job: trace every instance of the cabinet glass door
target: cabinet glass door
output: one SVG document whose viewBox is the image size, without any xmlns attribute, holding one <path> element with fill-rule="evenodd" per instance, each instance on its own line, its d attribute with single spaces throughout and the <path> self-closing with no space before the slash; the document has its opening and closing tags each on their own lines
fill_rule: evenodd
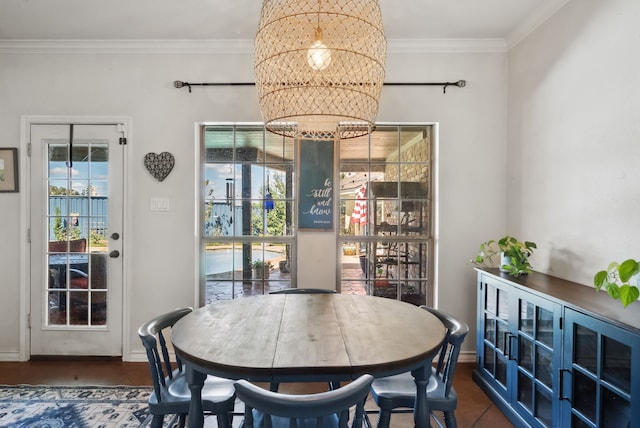
<svg viewBox="0 0 640 428">
<path fill-rule="evenodd" d="M 532 426 L 541 427 L 551 427 L 559 415 L 559 405 L 552 392 L 557 390 L 557 376 L 553 371 L 553 367 L 559 367 L 558 352 L 554 353 L 554 349 L 560 349 L 561 343 L 559 324 L 561 306 L 547 300 L 538 298 L 528 293 L 517 293 L 518 315 L 516 332 L 509 340 L 514 340 L 517 349 L 511 349 L 511 355 L 516 361 L 516 375 L 514 393 L 514 405 L 521 408 L 519 410 Z"/>
<path fill-rule="evenodd" d="M 563 403 L 563 419 L 570 422 L 569 426 L 578 428 L 587 427 L 592 428 L 596 427 L 611 428 L 640 426 L 640 411 L 637 400 L 634 407 L 632 397 L 640 397 L 640 363 L 640 340 L 638 336 L 605 322 L 600 321 L 577 311 L 566 309 L 566 332 L 564 344 L 566 352 L 566 359 L 562 382 L 566 397 Z"/>
<path fill-rule="evenodd" d="M 482 302 L 483 307 L 480 313 L 482 314 L 481 326 L 484 330 L 483 334 L 484 338 L 481 348 L 483 352 L 479 357 L 480 366 L 490 378 L 494 388 L 506 397 L 508 381 L 508 359 L 507 355 L 509 342 L 508 338 L 509 332 L 509 292 L 499 286 L 499 282 L 488 281 L 480 284 L 483 295 Z"/>
</svg>

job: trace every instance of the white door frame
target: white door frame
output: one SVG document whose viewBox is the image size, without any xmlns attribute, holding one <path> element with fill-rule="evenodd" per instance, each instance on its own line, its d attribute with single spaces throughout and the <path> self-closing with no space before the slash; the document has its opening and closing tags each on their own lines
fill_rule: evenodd
<svg viewBox="0 0 640 428">
<path fill-rule="evenodd" d="M 29 231 L 30 227 L 31 174 L 28 154 L 30 130 L 31 125 L 40 124 L 63 124 L 67 123 L 84 124 L 103 124 L 124 123 L 127 144 L 132 144 L 131 118 L 124 116 L 65 116 L 25 115 L 21 117 L 20 144 L 20 166 L 19 179 L 21 184 L 20 207 L 20 229 L 24 235 L 20 242 L 20 296 L 19 347 L 18 356 L 20 361 L 26 361 L 30 359 L 31 352 L 30 345 L 30 330 L 29 326 L 31 306 L 30 259 Z M 127 257 L 123 257 L 122 298 L 122 360 L 128 360 L 131 350 L 129 329 L 130 331 L 130 291 L 128 286 L 130 275 L 127 261 Z M 123 212 L 128 213 L 128 178 L 130 174 L 130 162 L 128 162 L 128 150 L 124 150 L 123 166 Z M 128 238 L 131 231 L 127 219 L 123 217 L 123 235 Z M 129 239 L 123 239 L 123 252 L 125 256 L 129 254 Z"/>
</svg>

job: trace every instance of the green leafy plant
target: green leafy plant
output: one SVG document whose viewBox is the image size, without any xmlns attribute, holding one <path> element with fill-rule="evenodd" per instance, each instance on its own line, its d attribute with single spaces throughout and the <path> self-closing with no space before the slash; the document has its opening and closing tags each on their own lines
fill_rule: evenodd
<svg viewBox="0 0 640 428">
<path fill-rule="evenodd" d="M 614 299 L 620 300 L 625 307 L 637 300 L 640 295 L 640 291 L 638 287 L 629 283 L 631 279 L 640 273 L 640 262 L 633 259 L 629 259 L 620 263 L 614 262 L 610 263 L 607 269 L 597 272 L 594 276 L 594 285 L 597 291 L 604 288 L 610 296 Z"/>
<path fill-rule="evenodd" d="M 80 238 L 80 228 L 76 226 L 69 225 L 65 226 L 62 219 L 61 215 L 61 211 L 59 207 L 56 207 L 54 213 L 55 215 L 53 227 L 55 239 L 58 241 L 73 240 Z"/>
<path fill-rule="evenodd" d="M 517 277 L 523 274 L 531 273 L 532 267 L 529 262 L 529 256 L 533 255 L 533 250 L 538 247 L 534 242 L 528 241 L 522 242 L 511 236 L 506 236 L 498 240 L 490 240 L 481 244 L 478 254 L 470 262 L 477 266 L 488 268 L 495 267 L 494 257 L 501 254 L 505 257 L 502 258 L 503 262 L 500 266 L 501 270 Z"/>
<path fill-rule="evenodd" d="M 270 270 L 274 267 L 270 261 L 256 260 L 252 263 L 252 268 L 255 270 L 262 269 L 266 269 Z"/>
</svg>

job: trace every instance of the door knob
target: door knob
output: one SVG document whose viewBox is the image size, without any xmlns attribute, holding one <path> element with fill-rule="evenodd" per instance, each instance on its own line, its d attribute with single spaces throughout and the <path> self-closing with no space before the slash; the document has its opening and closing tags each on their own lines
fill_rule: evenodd
<svg viewBox="0 0 640 428">
<path fill-rule="evenodd" d="M 109 257 L 114 258 L 120 257 L 119 256 L 120 254 L 118 250 L 114 250 L 109 253 Z"/>
<path fill-rule="evenodd" d="M 114 240 L 118 240 L 120 236 L 118 233 L 112 233 L 110 237 Z"/>
</svg>

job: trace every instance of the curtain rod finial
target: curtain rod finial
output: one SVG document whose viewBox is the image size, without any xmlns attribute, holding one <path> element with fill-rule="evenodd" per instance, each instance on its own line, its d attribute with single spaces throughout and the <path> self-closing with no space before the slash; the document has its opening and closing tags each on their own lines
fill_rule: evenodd
<svg viewBox="0 0 640 428">
<path fill-rule="evenodd" d="M 191 93 L 191 85 L 190 83 L 177 80 L 173 82 L 173 84 L 175 88 L 179 88 L 188 87 L 189 93 Z"/>
</svg>

